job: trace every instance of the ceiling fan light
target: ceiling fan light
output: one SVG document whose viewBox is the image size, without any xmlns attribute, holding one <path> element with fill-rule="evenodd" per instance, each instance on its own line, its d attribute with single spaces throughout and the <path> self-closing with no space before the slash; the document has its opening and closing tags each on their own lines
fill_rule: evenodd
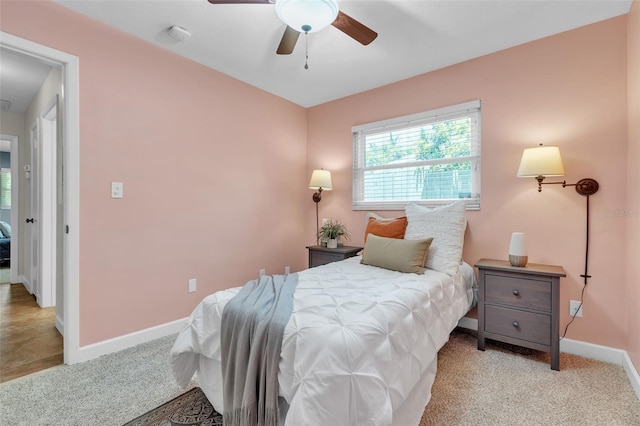
<svg viewBox="0 0 640 426">
<path fill-rule="evenodd" d="M 328 26 L 336 19 L 339 9 L 338 4 L 336 0 L 276 0 L 276 14 L 283 22 L 296 31 L 312 33 L 320 30 Z"/>
</svg>

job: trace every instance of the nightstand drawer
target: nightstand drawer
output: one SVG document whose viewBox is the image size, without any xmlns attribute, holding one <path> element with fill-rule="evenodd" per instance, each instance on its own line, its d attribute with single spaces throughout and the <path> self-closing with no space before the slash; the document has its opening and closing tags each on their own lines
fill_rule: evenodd
<svg viewBox="0 0 640 426">
<path fill-rule="evenodd" d="M 310 255 L 310 265 L 317 266 L 326 264 L 346 259 L 343 255 L 339 253 L 315 252 L 311 252 Z"/>
<path fill-rule="evenodd" d="M 330 263 L 347 259 L 356 256 L 362 249 L 362 247 L 350 246 L 342 246 L 334 249 L 318 246 L 307 246 L 309 254 L 309 268 L 314 267 Z"/>
<path fill-rule="evenodd" d="M 544 314 L 540 314 L 512 309 L 489 305 L 485 306 L 485 324 L 484 331 L 540 344 L 547 345 L 551 345 L 551 316 Z"/>
<path fill-rule="evenodd" d="M 542 311 L 547 312 L 551 312 L 551 282 L 508 276 L 485 273 L 485 302 L 490 303 L 503 304 L 516 307 Z"/>
</svg>

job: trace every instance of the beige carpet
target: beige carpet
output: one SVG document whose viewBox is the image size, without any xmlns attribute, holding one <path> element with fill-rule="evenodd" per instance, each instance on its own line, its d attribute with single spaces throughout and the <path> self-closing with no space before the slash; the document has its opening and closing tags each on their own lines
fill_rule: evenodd
<svg viewBox="0 0 640 426">
<path fill-rule="evenodd" d="M 548 355 L 524 349 L 512 353 L 488 342 L 486 352 L 477 351 L 475 337 L 459 332 L 453 332 L 450 342 L 439 352 L 439 369 L 433 388 L 433 395 L 420 426 L 492 425 L 503 426 L 519 425 L 622 426 L 640 425 L 640 405 L 621 367 L 561 354 L 561 372 L 552 371 L 548 364 Z M 174 382 L 170 371 L 168 353 L 177 336 L 173 335 L 82 363 L 56 367 L 0 384 L 0 424 L 13 426 L 54 425 L 83 425 L 119 426 L 157 407 L 183 393 Z"/>
<path fill-rule="evenodd" d="M 461 330 L 456 330 L 439 354 L 438 371 L 432 391 L 432 396 L 419 426 L 436 425 L 569 425 L 574 426 L 597 425 L 640 425 L 640 402 L 630 384 L 622 367 L 561 353 L 560 371 L 552 371 L 549 366 L 549 355 L 545 353 L 488 341 L 484 352 L 477 350 L 475 337 Z"/>
</svg>

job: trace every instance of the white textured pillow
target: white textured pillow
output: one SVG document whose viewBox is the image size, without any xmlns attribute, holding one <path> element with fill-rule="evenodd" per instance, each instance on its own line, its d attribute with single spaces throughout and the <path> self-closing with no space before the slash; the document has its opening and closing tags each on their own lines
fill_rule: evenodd
<svg viewBox="0 0 640 426">
<path fill-rule="evenodd" d="M 408 221 L 404 239 L 415 239 L 434 238 L 429 249 L 425 265 L 428 268 L 445 273 L 451 276 L 455 275 L 462 260 L 462 252 L 464 241 L 464 235 L 467 223 L 465 212 L 466 207 L 464 201 L 457 201 L 448 205 L 431 209 L 411 203 L 407 204 L 405 210 Z"/>
</svg>

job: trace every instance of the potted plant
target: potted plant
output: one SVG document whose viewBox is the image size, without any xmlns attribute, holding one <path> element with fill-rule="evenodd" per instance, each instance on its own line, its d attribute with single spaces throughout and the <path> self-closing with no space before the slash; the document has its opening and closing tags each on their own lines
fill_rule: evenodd
<svg viewBox="0 0 640 426">
<path fill-rule="evenodd" d="M 347 231 L 346 226 L 337 220 L 330 219 L 319 229 L 318 233 L 318 237 L 323 240 L 327 240 L 327 248 L 337 248 L 338 244 L 338 239 L 342 237 L 349 240 L 349 235 Z"/>
</svg>

